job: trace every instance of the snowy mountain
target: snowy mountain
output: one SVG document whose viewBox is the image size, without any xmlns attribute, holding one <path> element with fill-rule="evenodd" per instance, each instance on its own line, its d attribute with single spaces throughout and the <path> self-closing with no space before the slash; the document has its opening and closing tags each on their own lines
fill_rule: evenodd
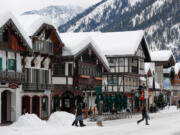
<svg viewBox="0 0 180 135">
<path fill-rule="evenodd" d="M 84 10 L 82 7 L 78 6 L 74 6 L 68 5 L 70 6 L 50 6 L 43 8 L 39 10 L 35 10 L 29 11 L 22 13 L 22 15 L 31 15 L 38 14 L 36 15 L 46 16 L 52 19 L 53 23 L 57 26 L 61 25 L 65 23 L 71 19 L 72 19 L 72 17 L 76 16 L 76 15 Z"/>
<path fill-rule="evenodd" d="M 104 32 L 113 31 L 125 31 L 130 30 L 145 29 L 146 37 L 150 47 L 152 50 L 167 49 L 172 49 L 178 60 L 180 60 L 180 4 L 180 0 L 102 0 L 102 1 L 92 6 L 69 21 L 65 24 L 60 26 L 59 29 L 60 32 L 68 32 L 72 31 L 76 32 L 83 31 L 85 32 L 90 31 L 100 31 Z"/>
</svg>

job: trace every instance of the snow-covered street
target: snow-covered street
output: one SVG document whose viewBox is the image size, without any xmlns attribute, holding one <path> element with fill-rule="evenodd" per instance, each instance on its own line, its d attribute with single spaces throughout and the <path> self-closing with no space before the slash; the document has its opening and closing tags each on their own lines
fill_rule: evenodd
<svg viewBox="0 0 180 135">
<path fill-rule="evenodd" d="M 39 118 L 34 115 L 27 115 L 23 116 L 15 123 L 9 126 L 4 126 L 0 127 L 0 135 L 85 135 L 119 135 L 173 135 L 180 135 L 180 127 L 179 129 L 180 121 L 180 110 L 176 110 L 175 108 L 171 108 L 154 114 L 149 115 L 151 116 L 150 125 L 146 126 L 145 127 L 145 122 L 143 122 L 138 125 L 137 125 L 136 121 L 141 118 L 141 115 L 137 115 L 135 116 L 131 119 L 123 119 L 110 121 L 106 121 L 103 123 L 104 127 L 98 127 L 95 122 L 89 122 L 85 121 L 86 127 L 75 127 L 71 126 L 72 121 L 74 117 L 73 115 L 64 112 L 58 113 L 53 114 L 47 122 L 45 121 L 40 120 Z"/>
</svg>

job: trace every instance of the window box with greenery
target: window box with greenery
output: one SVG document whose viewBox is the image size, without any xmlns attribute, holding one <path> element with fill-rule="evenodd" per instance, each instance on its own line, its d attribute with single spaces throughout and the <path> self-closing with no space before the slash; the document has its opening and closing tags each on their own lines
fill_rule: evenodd
<svg viewBox="0 0 180 135">
<path fill-rule="evenodd" d="M 16 71 L 16 60 L 14 59 L 8 59 L 8 70 L 11 71 Z"/>
</svg>

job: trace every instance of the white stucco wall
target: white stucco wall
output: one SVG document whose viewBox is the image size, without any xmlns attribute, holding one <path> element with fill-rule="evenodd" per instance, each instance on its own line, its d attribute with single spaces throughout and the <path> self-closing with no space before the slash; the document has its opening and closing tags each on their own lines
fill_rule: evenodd
<svg viewBox="0 0 180 135">
<path fill-rule="evenodd" d="M 71 85 L 73 84 L 73 78 L 69 77 L 68 80 L 68 84 Z"/>
<path fill-rule="evenodd" d="M 26 68 L 31 68 L 38 69 L 49 70 L 49 66 L 50 60 L 49 58 L 46 58 L 43 63 L 44 64 L 44 68 L 41 68 L 41 61 L 42 61 L 44 57 L 39 56 L 35 59 L 34 63 L 35 61 L 35 66 L 33 67 L 31 67 L 31 61 L 32 61 L 34 57 L 26 57 L 25 62 L 26 62 L 25 67 Z"/>
<path fill-rule="evenodd" d="M 53 84 L 66 84 L 66 77 L 53 77 L 52 80 Z"/>
<path fill-rule="evenodd" d="M 0 51 L 0 56 L 2 59 L 2 70 L 5 70 L 6 68 L 6 52 L 4 51 Z"/>
<path fill-rule="evenodd" d="M 20 117 L 21 113 L 21 102 L 20 91 L 22 88 L 22 86 L 18 86 L 20 87 L 16 89 L 4 88 L 0 88 L 0 124 L 1 122 L 1 104 L 2 106 L 1 96 L 2 92 L 4 92 L 6 90 L 10 92 L 10 97 L 9 95 L 8 100 L 10 102 L 6 103 L 10 106 L 8 109 L 7 113 L 8 119 L 6 120 L 11 121 L 15 121 Z"/>
<path fill-rule="evenodd" d="M 22 72 L 22 68 L 21 57 L 19 53 L 16 55 L 16 61 L 17 67 L 16 65 L 17 69 L 17 72 Z"/>
</svg>

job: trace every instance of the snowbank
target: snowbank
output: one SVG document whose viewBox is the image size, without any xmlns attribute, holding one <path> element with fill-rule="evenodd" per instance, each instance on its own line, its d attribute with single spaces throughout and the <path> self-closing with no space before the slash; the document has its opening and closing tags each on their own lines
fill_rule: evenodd
<svg viewBox="0 0 180 135">
<path fill-rule="evenodd" d="M 56 112 L 52 114 L 51 115 L 48 121 L 48 124 L 54 126 L 72 126 L 72 122 L 74 121 L 75 117 L 73 114 L 62 111 L 60 112 Z"/>
<path fill-rule="evenodd" d="M 160 113 L 172 113 L 180 111 L 179 110 L 178 111 L 177 106 L 166 106 L 162 111 L 161 109 Z"/>
<path fill-rule="evenodd" d="M 27 114 L 20 116 L 18 120 L 14 123 L 11 125 L 14 127 L 29 127 L 30 128 L 35 127 L 39 128 L 37 127 L 41 127 L 45 126 L 46 122 L 37 117 L 37 115 L 33 114 L 28 114 L 27 112 Z"/>
</svg>

